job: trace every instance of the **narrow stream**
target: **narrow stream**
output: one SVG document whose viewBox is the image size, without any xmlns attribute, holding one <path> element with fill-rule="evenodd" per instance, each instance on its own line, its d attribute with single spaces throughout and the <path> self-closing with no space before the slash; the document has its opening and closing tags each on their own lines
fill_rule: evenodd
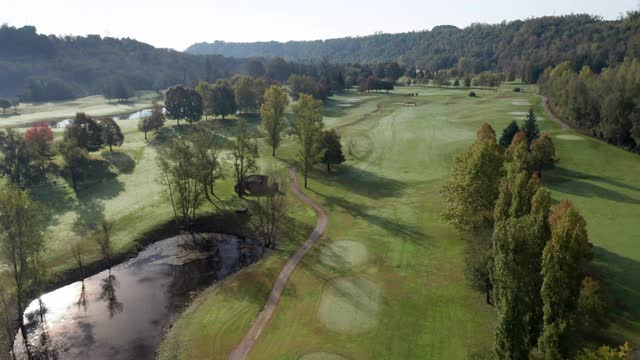
<svg viewBox="0 0 640 360">
<path fill-rule="evenodd" d="M 229 235 L 207 234 L 194 239 L 190 236 L 177 236 L 150 245 L 135 258 L 93 276 L 48 293 L 29 305 L 24 316 L 27 327 L 29 348 L 33 359 L 153 359 L 155 350 L 164 331 L 174 315 L 184 308 L 194 294 L 198 291 L 256 261 L 262 256 L 262 248 L 254 242 Z M 19 331 L 14 343 L 18 359 L 28 359 L 22 337 Z"/>
</svg>

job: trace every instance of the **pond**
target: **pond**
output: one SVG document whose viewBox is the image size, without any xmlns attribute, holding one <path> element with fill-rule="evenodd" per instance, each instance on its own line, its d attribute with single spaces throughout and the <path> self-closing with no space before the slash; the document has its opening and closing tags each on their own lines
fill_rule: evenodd
<svg viewBox="0 0 640 360">
<path fill-rule="evenodd" d="M 262 256 L 263 250 L 256 242 L 229 235 L 208 234 L 195 236 L 177 236 L 152 244 L 132 259 L 98 274 L 48 293 L 29 305 L 24 316 L 32 358 L 39 359 L 153 359 L 157 345 L 173 316 L 183 309 L 198 291 L 256 261 Z M 18 359 L 28 359 L 20 331 L 14 343 Z"/>
<path fill-rule="evenodd" d="M 153 109 L 143 109 L 138 111 L 127 114 L 114 116 L 113 117 L 114 120 L 137 120 L 150 115 Z M 48 122 L 51 127 L 56 128 L 64 128 L 71 123 L 73 119 L 69 118 L 70 119 L 57 120 Z M 20 126 L 23 127 L 29 127 L 34 125 L 34 123 L 30 123 Z M 167 112 L 166 111 L 163 107 L 163 112 Z"/>
</svg>

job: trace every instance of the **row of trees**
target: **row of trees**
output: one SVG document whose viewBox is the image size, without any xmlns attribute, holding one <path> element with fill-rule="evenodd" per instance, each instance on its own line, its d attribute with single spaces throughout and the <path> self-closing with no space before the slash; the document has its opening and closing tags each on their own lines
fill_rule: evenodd
<svg viewBox="0 0 640 360">
<path fill-rule="evenodd" d="M 532 111 L 520 130 L 517 124 L 511 124 L 504 131 L 499 142 L 491 126 L 485 124 L 478 132 L 478 139 L 466 152 L 455 158 L 451 176 L 442 191 L 446 206 L 444 217 L 461 231 L 472 235 L 466 258 L 466 275 L 475 288 L 486 292 L 487 302 L 495 305 L 497 312 L 494 353 L 498 359 L 523 359 L 527 358 L 564 359 L 577 350 L 573 346 L 578 333 L 599 326 L 605 312 L 601 286 L 589 274 L 591 251 L 584 220 L 572 204 L 565 200 L 553 207 L 549 191 L 540 185 L 539 165 L 552 166 L 555 156 L 553 144 L 547 135 L 538 136 L 534 115 Z M 506 149 L 501 146 L 506 144 L 511 139 Z"/>
<path fill-rule="evenodd" d="M 570 123 L 577 127 L 588 130 L 594 135 L 611 143 L 640 151 L 640 90 L 637 85 L 640 81 L 640 59 L 628 59 L 618 66 L 607 68 L 599 74 L 594 73 L 589 67 L 583 67 L 578 74 L 572 63 L 566 62 L 555 67 L 546 69 L 540 81 L 540 87 L 543 94 L 548 95 L 557 112 Z"/>
</svg>

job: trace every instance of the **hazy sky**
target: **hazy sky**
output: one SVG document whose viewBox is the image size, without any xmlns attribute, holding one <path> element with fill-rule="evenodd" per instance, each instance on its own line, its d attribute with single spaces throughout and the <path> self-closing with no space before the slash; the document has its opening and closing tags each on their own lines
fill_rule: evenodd
<svg viewBox="0 0 640 360">
<path fill-rule="evenodd" d="M 40 33 L 64 35 L 68 34 L 77 35 L 96 34 L 118 37 L 130 37 L 160 47 L 167 47 L 183 50 L 194 42 L 221 40 L 227 41 L 310 40 L 349 36 L 368 35 L 378 31 L 395 32 L 429 29 L 437 25 L 450 24 L 462 27 L 475 22 L 493 23 L 536 16 L 576 13 L 589 13 L 612 19 L 619 17 L 622 13 L 639 8 L 639 0 L 514 0 L 437 0 L 402 0 L 398 1 L 362 0 L 186 0 L 169 1 L 117 0 L 3 0 L 9 2 L 0 13 L 0 22 L 14 26 L 35 25 Z"/>
</svg>

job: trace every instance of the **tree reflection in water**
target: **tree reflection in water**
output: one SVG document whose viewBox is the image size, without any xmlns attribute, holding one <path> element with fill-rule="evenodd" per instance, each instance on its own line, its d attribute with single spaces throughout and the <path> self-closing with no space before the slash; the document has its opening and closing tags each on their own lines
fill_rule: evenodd
<svg viewBox="0 0 640 360">
<path fill-rule="evenodd" d="M 87 296 L 85 284 L 83 279 L 81 283 L 81 289 L 80 294 L 78 300 L 76 304 L 79 310 L 81 307 L 86 314 L 87 308 Z"/>
<path fill-rule="evenodd" d="M 105 279 L 101 280 L 100 287 L 100 293 L 98 299 L 106 302 L 110 318 L 112 318 L 117 314 L 122 312 L 124 307 L 122 303 L 118 301 L 116 294 L 116 289 L 118 286 L 118 284 L 116 276 L 112 274 L 110 268 L 108 274 L 108 275 Z"/>
</svg>

